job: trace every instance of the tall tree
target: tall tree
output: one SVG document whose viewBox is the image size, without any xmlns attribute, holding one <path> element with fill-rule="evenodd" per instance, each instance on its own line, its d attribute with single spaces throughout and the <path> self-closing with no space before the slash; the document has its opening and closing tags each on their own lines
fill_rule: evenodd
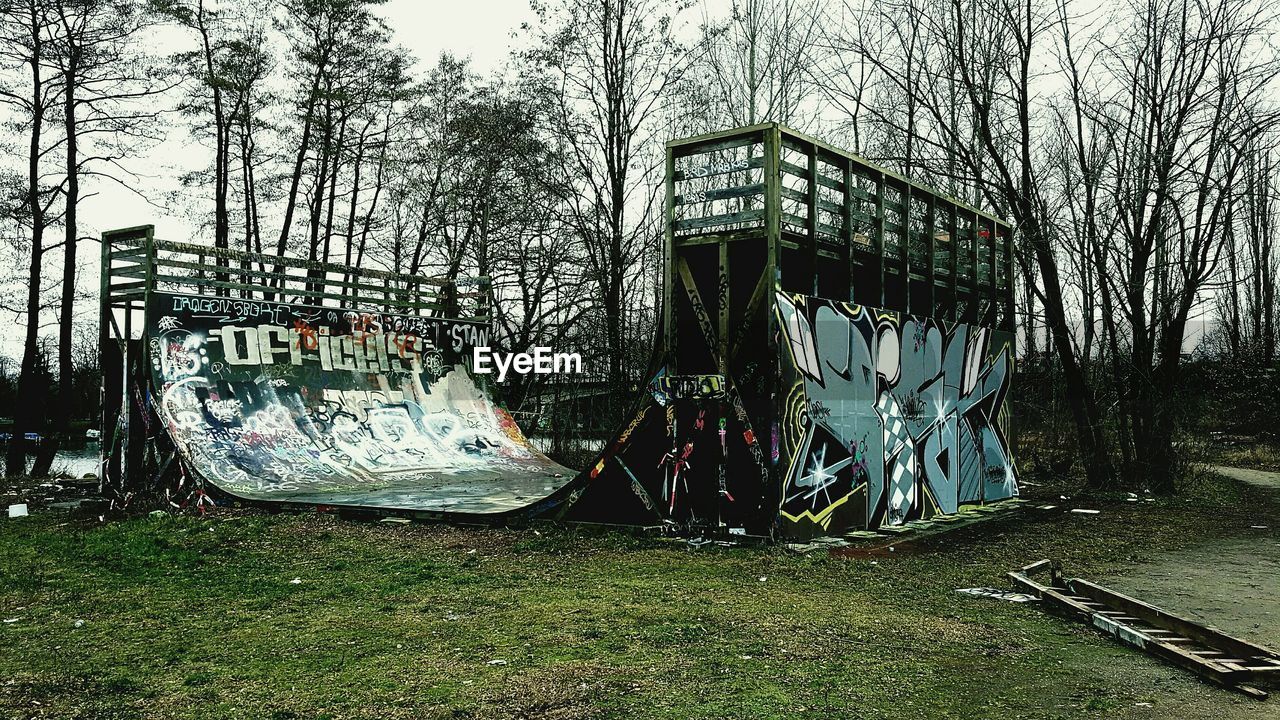
<svg viewBox="0 0 1280 720">
<path fill-rule="evenodd" d="M 775 121 L 794 126 L 805 126 L 804 112 L 813 112 L 814 105 L 808 101 L 817 92 L 812 73 L 821 45 L 820 8 L 814 0 L 733 0 L 726 18 L 707 17 L 702 24 L 700 43 L 704 49 L 690 75 L 695 87 L 685 86 L 681 91 L 702 93 L 708 96 L 707 126 L 699 130 L 704 132 L 727 126 L 751 125 L 764 121 Z"/>
<path fill-rule="evenodd" d="M 75 310 L 77 303 L 77 255 L 81 229 L 78 210 L 82 195 L 82 179 L 92 176 L 119 181 L 114 172 L 124 159 L 147 139 L 157 112 L 142 105 L 148 98 L 163 91 L 165 86 L 155 81 L 148 58 L 138 51 L 137 41 L 148 21 L 139 4 L 123 0 L 48 0 L 49 12 L 59 26 L 50 50 L 61 93 L 61 129 L 63 136 L 62 224 L 64 232 L 61 300 L 59 309 L 58 360 L 59 393 L 50 415 L 56 435 L 66 435 L 76 401 L 73 352 Z M 49 467 L 37 464 L 32 473 L 44 475 Z M 51 461 L 53 452 L 45 452 L 44 459 Z"/>
<path fill-rule="evenodd" d="M 279 27 L 287 41 L 291 60 L 288 75 L 293 84 L 291 111 L 297 123 L 292 165 L 285 197 L 284 215 L 276 248 L 277 254 L 284 255 L 290 248 L 295 217 L 305 178 L 311 178 L 308 234 L 308 258 L 317 259 L 320 254 L 320 222 L 326 191 L 336 173 L 338 138 L 345 126 L 346 101 L 353 77 L 363 71 L 361 53 L 386 44 L 386 27 L 370 10 L 382 0 L 284 0 Z M 274 272 L 283 272 L 278 265 Z"/>
<path fill-rule="evenodd" d="M 256 104 L 272 65 L 260 10 L 247 4 L 221 3 L 216 6 L 203 0 L 150 0 L 153 11 L 192 32 L 195 48 L 177 52 L 171 58 L 171 64 L 188 83 L 186 93 L 179 103 L 179 110 L 192 121 L 192 128 L 198 137 L 211 139 L 213 157 L 211 177 L 203 172 L 195 174 L 195 182 L 212 187 L 213 246 L 226 250 L 231 246 L 233 178 L 235 159 L 241 164 L 242 191 L 249 237 L 256 233 L 256 189 L 252 180 L 256 120 L 255 111 L 263 109 Z M 219 258 L 218 265 L 225 265 L 226 261 Z M 219 280 L 228 276 L 221 272 Z"/>
<path fill-rule="evenodd" d="M 925 7 L 922 0 L 903 0 L 912 6 L 904 21 L 914 23 L 910 32 L 899 31 L 891 43 L 860 33 L 831 37 L 837 53 L 863 57 L 889 89 L 887 106 L 868 110 L 877 122 L 905 135 L 956 167 L 980 193 L 983 203 L 1012 219 L 1019 230 L 1021 251 L 1016 253 L 1024 277 L 1030 276 L 1033 264 L 1038 281 L 1032 287 L 1037 302 L 1043 307 L 1048 332 L 1063 376 L 1081 457 L 1090 486 L 1103 487 L 1112 484 L 1114 476 L 1099 403 L 1082 365 L 1074 338 L 1062 270 L 1059 264 L 1045 176 L 1040 171 L 1039 95 L 1031 70 L 1049 38 L 1051 14 L 1035 0 L 949 0 Z M 912 110 L 904 116 L 894 108 L 908 100 Z M 958 94 L 964 112 L 956 112 L 952 100 Z M 909 54 L 913 66 L 904 69 L 899 64 Z M 903 17 L 886 17 L 885 23 L 904 22 Z"/>
<path fill-rule="evenodd" d="M 1155 491 L 1173 491 L 1179 454 L 1173 440 L 1180 417 L 1177 391 L 1187 322 L 1227 251 L 1232 214 L 1241 197 L 1240 186 L 1252 148 L 1280 123 L 1280 108 L 1266 96 L 1280 74 L 1280 61 L 1264 47 L 1274 16 L 1246 0 L 1176 1 L 1170 3 L 1132 2 L 1129 25 L 1098 50 L 1107 74 L 1100 106 L 1093 110 L 1094 125 L 1109 138 L 1112 161 L 1103 182 L 1116 218 L 1116 234 L 1094 249 L 1109 260 L 1103 280 L 1112 284 L 1127 336 L 1125 364 L 1127 371 L 1117 391 L 1127 415 L 1128 431 L 1120 438 L 1129 448 L 1126 476 L 1139 478 Z"/>
<path fill-rule="evenodd" d="M 562 197 L 576 237 L 587 251 L 587 265 L 600 300 L 609 382 L 616 387 L 624 387 L 629 368 L 625 320 L 630 304 L 645 297 L 630 298 L 628 276 L 646 253 L 654 250 L 655 227 L 644 222 L 653 220 L 658 184 L 653 181 L 665 132 L 654 124 L 664 100 L 686 71 L 688 50 L 677 41 L 677 23 L 686 5 L 646 0 L 559 0 L 553 3 L 536 3 L 538 46 L 529 58 L 542 68 L 555 91 L 551 127 L 566 153 L 565 178 L 571 178 Z"/>
<path fill-rule="evenodd" d="M 27 446 L 24 433 L 40 430 L 42 400 L 39 375 L 41 350 L 39 340 L 43 260 L 46 251 L 45 232 L 55 219 L 49 212 L 59 195 L 57 187 L 49 185 L 47 172 L 42 161 L 46 154 L 56 149 L 56 141 L 50 142 L 46 121 L 59 103 L 56 73 L 50 68 L 53 40 L 59 26 L 44 3 L 36 0 L 7 0 L 0 3 L 0 56 L 4 74 L 0 81 L 0 101 L 11 109 L 26 137 L 26 165 L 20 205 L 13 209 L 18 223 L 29 235 L 29 256 L 26 299 L 23 311 L 26 321 L 23 353 L 18 384 L 14 436 L 8 445 L 6 475 L 25 474 Z"/>
</svg>

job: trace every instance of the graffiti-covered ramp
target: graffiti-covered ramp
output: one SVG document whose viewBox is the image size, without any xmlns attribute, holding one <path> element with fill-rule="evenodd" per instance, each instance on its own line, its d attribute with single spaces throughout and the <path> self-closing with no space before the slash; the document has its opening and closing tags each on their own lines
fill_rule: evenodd
<svg viewBox="0 0 1280 720">
<path fill-rule="evenodd" d="M 355 312 L 266 301 L 153 292 L 148 303 L 146 323 L 155 406 L 185 465 L 196 478 L 237 499 L 290 506 L 334 506 L 466 521 L 500 520 L 544 512 L 558 504 L 575 474 L 534 450 L 506 411 L 492 400 L 486 383 L 472 375 L 465 361 L 474 346 L 487 344 L 488 324 L 476 321 Z"/>
</svg>

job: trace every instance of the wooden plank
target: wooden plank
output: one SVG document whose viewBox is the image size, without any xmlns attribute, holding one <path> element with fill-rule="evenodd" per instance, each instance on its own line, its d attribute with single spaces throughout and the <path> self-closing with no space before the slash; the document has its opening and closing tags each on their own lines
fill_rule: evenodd
<svg viewBox="0 0 1280 720">
<path fill-rule="evenodd" d="M 351 289 L 356 291 L 363 290 L 375 293 L 385 293 L 388 289 L 388 283 L 372 284 L 357 282 L 362 276 L 362 270 L 353 267 L 348 275 L 355 278 L 355 282 L 325 278 L 316 278 L 303 275 L 292 275 L 251 268 L 235 268 L 228 270 L 228 274 L 257 278 L 279 280 L 283 283 L 294 283 L 306 285 L 320 285 Z M 203 264 L 172 260 L 160 260 L 160 266 L 201 271 L 207 269 L 207 264 Z M 453 294 L 458 299 L 480 297 L 479 292 Z M 276 288 L 291 293 L 298 292 L 283 285 Z M 248 284 L 260 290 L 265 289 L 265 285 L 253 285 L 242 281 L 240 284 Z M 410 292 L 409 287 L 394 288 L 398 292 Z M 427 297 L 421 291 L 413 291 L 421 297 Z M 428 291 L 434 299 L 439 295 L 433 291 Z"/>
<path fill-rule="evenodd" d="M 843 211 L 843 207 L 839 204 L 820 197 L 816 199 L 818 209 L 823 210 L 838 215 L 842 215 Z"/>
<path fill-rule="evenodd" d="M 810 201 L 808 194 L 788 187 L 783 186 L 781 189 L 782 196 L 789 199 L 809 205 Z M 815 198 L 818 208 L 838 215 L 843 213 L 843 207 L 839 204 L 819 197 Z"/>
<path fill-rule="evenodd" d="M 672 170 L 667 174 L 675 181 L 681 181 L 704 178 L 744 171 L 764 167 L 765 159 L 762 155 L 741 160 L 712 163 L 683 170 Z"/>
<path fill-rule="evenodd" d="M 763 241 L 765 237 L 764 229 L 760 227 L 754 227 L 745 229 L 726 231 L 714 231 L 706 233 L 685 235 L 674 238 L 674 242 L 677 247 L 693 246 L 726 242 L 733 243 L 745 240 L 758 240 Z"/>
<path fill-rule="evenodd" d="M 756 183 L 752 184 L 712 189 L 684 195 L 675 195 L 674 200 L 675 205 L 680 205 L 737 198 L 759 195 L 763 194 L 764 188 L 764 183 Z"/>
<path fill-rule="evenodd" d="M 673 157 L 680 157 L 694 151 L 696 147 L 724 139 L 742 136 L 758 137 L 764 131 L 777 128 L 777 123 L 766 122 L 747 127 L 729 129 L 681 139 L 674 139 L 667 142 L 666 146 Z"/>
<path fill-rule="evenodd" d="M 807 197 L 806 201 L 808 216 L 809 266 L 809 271 L 812 277 L 811 287 L 813 296 L 819 296 L 818 249 L 817 235 L 819 220 L 818 191 L 819 176 L 817 166 L 817 153 L 816 148 L 810 148 L 807 159 Z"/>
<path fill-rule="evenodd" d="M 766 214 L 765 208 L 752 210 L 674 221 L 673 226 L 674 230 L 698 229 L 722 225 L 735 224 L 751 222 L 758 222 L 764 219 Z"/>
<path fill-rule="evenodd" d="M 202 280 L 198 278 L 152 273 L 153 287 L 160 283 L 169 283 L 180 286 L 203 287 L 227 290 L 247 290 L 260 291 L 264 286 L 230 282 Z M 278 292 L 282 295 L 287 295 L 297 299 L 330 299 L 352 303 L 353 297 L 332 293 L 303 289 L 286 289 Z M 444 305 L 437 303 L 425 303 L 395 299 L 391 299 L 385 303 L 391 307 L 400 309 L 429 310 L 442 310 Z M 370 306 L 374 304 L 366 301 L 362 305 Z"/>
<path fill-rule="evenodd" d="M 877 265 L 879 285 L 878 291 L 879 295 L 878 307 L 884 307 L 886 298 L 885 291 L 886 267 L 885 256 L 885 206 L 884 195 L 886 187 L 884 173 L 880 172 L 875 177 L 876 201 L 872 232 Z"/>
<path fill-rule="evenodd" d="M 854 302 L 854 277 L 856 269 L 855 257 L 853 251 L 853 227 L 854 205 L 852 166 L 851 161 L 846 158 L 841 165 L 843 182 L 846 189 L 843 197 L 840 234 L 844 258 L 846 285 L 844 296 L 850 302 Z"/>
<path fill-rule="evenodd" d="M 788 213 L 781 213 L 781 218 L 784 223 L 788 223 L 797 227 L 808 229 L 809 223 L 808 218 Z"/>
<path fill-rule="evenodd" d="M 246 261 L 341 274 L 353 272 L 351 267 L 332 263 L 308 261 L 302 259 L 233 250 L 169 241 L 155 241 L 156 252 L 171 252 L 196 256 L 205 255 L 222 260 Z M 451 283 L 447 279 L 429 277 L 371 269 L 359 269 L 362 276 L 392 280 L 401 280 L 421 285 L 443 286 Z M 168 259 L 161 259 L 161 265 Z"/>
<path fill-rule="evenodd" d="M 789 187 L 784 186 L 780 186 L 779 190 L 782 197 L 802 203 L 807 203 L 807 195 L 804 193 Z"/>
<path fill-rule="evenodd" d="M 140 260 L 146 257 L 146 248 L 130 248 L 125 250 L 111 251 L 109 254 L 109 260 Z"/>
<path fill-rule="evenodd" d="M 780 170 L 785 173 L 804 180 L 807 176 L 807 170 L 803 167 L 784 160 L 780 160 L 779 163 Z"/>
<path fill-rule="evenodd" d="M 1121 641 L 1156 657 L 1188 669 L 1207 680 L 1256 698 L 1265 698 L 1267 694 L 1257 688 L 1239 683 L 1244 679 L 1255 679 L 1246 666 L 1234 665 L 1233 658 L 1221 659 L 1205 657 L 1217 651 L 1201 651 L 1180 646 L 1193 641 L 1186 637 L 1162 637 L 1157 633 L 1134 627 L 1123 620 L 1133 617 L 1115 610 L 1095 611 L 1092 606 L 1113 606 L 1111 594 L 1098 592 L 1101 586 L 1074 578 L 1066 582 L 1064 590 L 1041 584 L 1028 576 L 1051 567 L 1049 560 L 1042 560 L 1007 574 L 1016 586 L 1039 596 L 1047 609 L 1053 609 L 1087 623 Z M 1142 604 L 1146 604 L 1116 593 L 1118 597 Z"/>
<path fill-rule="evenodd" d="M 744 135 L 717 140 L 710 140 L 692 144 L 680 146 L 679 153 L 681 157 L 705 154 L 738 148 L 756 144 L 760 142 L 760 138 L 753 133 Z"/>
<path fill-rule="evenodd" d="M 928 306 L 932 309 L 937 308 L 937 302 L 936 281 L 938 277 L 937 268 L 936 196 L 930 194 L 926 199 L 925 227 L 927 236 L 926 243 L 928 257 L 927 261 L 928 299 Z"/>
<path fill-rule="evenodd" d="M 808 168 L 783 160 L 779 162 L 781 170 L 787 174 L 800 179 L 808 179 L 809 175 Z M 843 183 L 839 181 L 822 174 L 817 174 L 817 184 L 823 186 L 842 192 L 844 191 Z"/>
</svg>

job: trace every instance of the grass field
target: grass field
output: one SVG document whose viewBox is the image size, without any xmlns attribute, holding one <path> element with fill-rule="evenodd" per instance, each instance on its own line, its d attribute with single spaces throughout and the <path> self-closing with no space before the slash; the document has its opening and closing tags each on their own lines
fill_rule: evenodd
<svg viewBox="0 0 1280 720">
<path fill-rule="evenodd" d="M 1179 547 L 1246 535 L 1259 516 L 1277 518 L 1262 535 L 1275 553 L 1280 513 L 1274 494 L 1207 476 L 1180 498 L 1149 503 L 1094 499 L 1062 504 L 1101 509 L 1099 516 L 1029 511 L 928 540 L 922 552 L 874 562 L 789 553 L 781 548 L 693 548 L 679 542 L 542 527 L 504 531 L 356 523 L 328 517 L 225 511 L 209 519 L 141 517 L 104 524 L 47 511 L 0 525 L 0 715 L 18 718 L 498 718 L 658 717 L 663 718 L 1277 718 L 1280 700 L 1258 703 L 1219 689 L 1026 605 L 958 595 L 960 586 L 1008 587 L 1002 572 L 1040 557 L 1058 557 L 1077 575 L 1105 573 Z"/>
</svg>

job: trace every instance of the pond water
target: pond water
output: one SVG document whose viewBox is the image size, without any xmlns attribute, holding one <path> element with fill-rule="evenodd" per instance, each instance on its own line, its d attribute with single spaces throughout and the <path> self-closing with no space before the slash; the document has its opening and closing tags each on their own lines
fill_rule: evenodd
<svg viewBox="0 0 1280 720">
<path fill-rule="evenodd" d="M 54 476 L 64 475 L 79 478 L 87 474 L 98 475 L 100 443 L 96 441 L 85 441 L 81 440 L 63 444 L 55 458 L 51 469 Z"/>
<path fill-rule="evenodd" d="M 81 478 L 87 474 L 98 475 L 100 445 L 99 441 L 80 438 L 65 441 L 60 448 L 51 466 L 50 477 L 66 477 Z M 26 467 L 30 469 L 34 462 L 34 456 L 29 453 Z"/>
</svg>

